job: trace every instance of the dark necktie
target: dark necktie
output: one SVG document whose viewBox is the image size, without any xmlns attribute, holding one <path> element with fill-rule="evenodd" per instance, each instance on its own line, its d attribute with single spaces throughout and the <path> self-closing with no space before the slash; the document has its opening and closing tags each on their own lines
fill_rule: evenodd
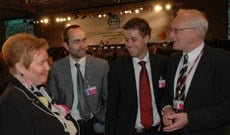
<svg viewBox="0 0 230 135">
<path fill-rule="evenodd" d="M 174 99 L 179 100 L 180 100 L 184 101 L 185 97 L 185 83 L 187 75 L 186 73 L 188 66 L 188 56 L 186 53 L 183 57 L 183 65 L 179 73 L 178 79 L 177 81 L 176 94 L 176 98 Z"/>
<path fill-rule="evenodd" d="M 141 124 L 147 129 L 151 127 L 153 123 L 153 115 L 152 102 L 150 88 L 149 80 L 147 72 L 145 65 L 146 62 L 144 61 L 140 61 L 139 64 L 141 65 L 140 80 L 139 84 L 140 90 L 139 89 L 140 99 L 140 110 L 141 120 Z"/>
<path fill-rule="evenodd" d="M 75 65 L 77 69 L 77 86 L 78 90 L 77 88 L 78 96 L 78 110 L 79 108 L 80 115 L 82 118 L 82 119 L 86 120 L 90 119 L 91 114 L 88 107 L 86 103 L 84 92 L 84 82 L 80 69 L 80 64 L 76 63 Z"/>
</svg>

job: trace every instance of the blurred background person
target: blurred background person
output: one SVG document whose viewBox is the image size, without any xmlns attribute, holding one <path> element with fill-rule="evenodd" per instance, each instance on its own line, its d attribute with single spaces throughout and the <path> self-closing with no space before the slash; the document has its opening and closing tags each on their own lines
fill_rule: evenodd
<svg viewBox="0 0 230 135">
<path fill-rule="evenodd" d="M 52 100 L 48 94 L 43 86 L 46 82 L 48 77 L 48 72 L 50 68 L 48 62 L 48 56 L 47 52 L 48 46 L 47 42 L 43 39 L 40 39 L 32 35 L 24 33 L 19 33 L 8 38 L 3 45 L 2 49 L 3 57 L 8 67 L 10 72 L 13 76 L 9 84 L 4 92 L 0 98 L 0 134 L 3 135 L 67 135 L 65 134 L 76 135 L 77 133 L 77 124 L 71 117 L 68 109 L 65 105 L 61 105 L 53 104 Z"/>
<path fill-rule="evenodd" d="M 54 62 L 57 60 L 58 60 L 66 56 L 68 54 L 65 54 L 65 52 L 64 48 L 49 48 L 48 51 L 49 58 L 48 61 L 51 66 L 53 63 Z"/>
</svg>

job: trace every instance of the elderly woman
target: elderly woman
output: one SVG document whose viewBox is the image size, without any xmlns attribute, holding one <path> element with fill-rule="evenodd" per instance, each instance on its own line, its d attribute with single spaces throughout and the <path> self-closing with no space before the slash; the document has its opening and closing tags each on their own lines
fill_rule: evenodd
<svg viewBox="0 0 230 135">
<path fill-rule="evenodd" d="M 40 39 L 32 35 L 24 33 L 20 33 L 10 37 L 3 45 L 2 51 L 4 59 L 7 65 L 12 76 L 13 76 L 9 84 L 0 98 L 0 134 L 3 135 L 69 135 L 73 135 L 77 134 L 77 124 L 72 118 L 67 107 L 63 105 L 54 104 L 42 85 L 46 83 L 49 69 L 47 49 L 48 49 L 48 44 L 44 39 Z"/>
</svg>

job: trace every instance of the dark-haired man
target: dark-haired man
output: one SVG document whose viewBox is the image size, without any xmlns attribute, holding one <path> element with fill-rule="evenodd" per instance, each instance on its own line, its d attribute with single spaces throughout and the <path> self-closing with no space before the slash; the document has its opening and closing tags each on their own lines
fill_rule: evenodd
<svg viewBox="0 0 230 135">
<path fill-rule="evenodd" d="M 123 27 L 124 28 L 125 46 L 129 52 L 129 56 L 123 58 L 118 61 L 113 62 L 110 67 L 108 85 L 109 85 L 108 94 L 108 107 L 106 115 L 106 135 L 147 135 L 152 134 L 157 135 L 161 134 L 159 131 L 160 120 L 159 105 L 163 92 L 165 85 L 164 77 L 165 61 L 165 57 L 158 55 L 149 53 L 147 45 L 150 39 L 151 33 L 151 29 L 149 25 L 145 19 L 139 18 L 133 18 L 127 21 Z"/>
<path fill-rule="evenodd" d="M 94 135 L 98 133 L 102 133 L 104 129 L 104 125 L 105 113 L 107 98 L 107 73 L 109 69 L 108 62 L 105 60 L 90 56 L 86 55 L 87 45 L 87 39 L 85 31 L 78 25 L 72 25 L 65 28 L 63 32 L 64 47 L 69 53 L 69 55 L 60 60 L 57 61 L 52 64 L 49 77 L 48 86 L 50 93 L 54 96 L 54 100 L 60 104 L 66 104 L 71 110 L 72 115 L 78 122 L 80 126 L 80 135 Z M 79 85 L 79 80 L 83 81 Z M 78 78 L 80 75 L 80 79 Z"/>
</svg>

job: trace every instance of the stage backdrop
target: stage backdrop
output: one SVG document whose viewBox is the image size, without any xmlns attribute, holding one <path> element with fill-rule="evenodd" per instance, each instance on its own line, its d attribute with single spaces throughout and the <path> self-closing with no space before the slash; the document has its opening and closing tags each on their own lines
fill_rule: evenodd
<svg viewBox="0 0 230 135">
<path fill-rule="evenodd" d="M 172 11 L 163 11 L 159 12 L 142 12 L 138 14 L 130 14 L 126 15 L 114 14 L 110 14 L 103 18 L 94 17 L 94 18 L 87 17 L 83 19 L 78 19 L 68 22 L 66 25 L 78 24 L 79 25 L 87 32 L 87 36 L 89 44 L 90 45 L 97 45 L 118 44 L 124 44 L 123 30 L 122 27 L 124 23 L 128 20 L 133 17 L 141 17 L 147 20 L 149 23 L 152 29 L 151 38 L 151 43 L 160 42 L 166 42 L 170 41 L 168 33 L 173 16 L 173 15 Z"/>
</svg>

